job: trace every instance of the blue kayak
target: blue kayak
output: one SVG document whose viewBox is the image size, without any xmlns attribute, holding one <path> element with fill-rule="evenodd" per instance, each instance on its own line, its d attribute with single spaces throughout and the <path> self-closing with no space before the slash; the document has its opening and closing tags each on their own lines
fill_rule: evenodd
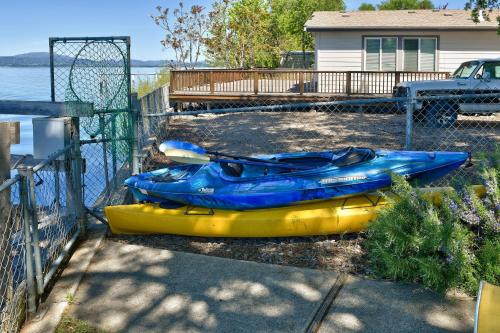
<svg viewBox="0 0 500 333">
<path fill-rule="evenodd" d="M 463 152 L 438 152 L 374 150 L 367 148 L 350 147 L 336 151 L 288 153 L 254 156 L 260 160 L 269 161 L 269 164 L 247 162 L 233 163 L 220 161 L 203 164 L 184 164 L 136 175 L 127 179 L 125 183 L 138 201 L 160 203 L 165 207 L 178 207 L 184 205 L 190 205 L 221 209 L 240 210 L 247 210 L 295 205 L 310 201 L 352 196 L 385 188 L 391 186 L 391 173 L 399 174 L 422 185 L 433 181 L 460 167 L 468 158 L 470 154 Z M 280 162 L 287 167 L 280 166 Z"/>
</svg>

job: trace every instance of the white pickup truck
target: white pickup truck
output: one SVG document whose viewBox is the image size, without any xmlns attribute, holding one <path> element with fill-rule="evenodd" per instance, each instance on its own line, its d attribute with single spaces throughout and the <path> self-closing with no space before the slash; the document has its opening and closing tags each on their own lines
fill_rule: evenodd
<svg viewBox="0 0 500 333">
<path fill-rule="evenodd" d="M 500 112 L 500 99 L 498 96 L 490 97 L 474 97 L 475 94 L 500 94 L 500 58 L 498 59 L 482 59 L 465 62 L 454 72 L 450 79 L 444 80 L 414 81 L 404 82 L 400 83 L 394 87 L 393 97 L 404 97 L 409 96 L 413 97 L 434 96 L 459 95 L 463 97 L 450 99 L 434 100 L 417 99 L 417 101 L 414 112 L 414 120 L 419 121 L 424 121 L 431 125 L 438 127 L 448 127 L 453 125 L 456 121 L 459 114 L 490 114 Z"/>
</svg>

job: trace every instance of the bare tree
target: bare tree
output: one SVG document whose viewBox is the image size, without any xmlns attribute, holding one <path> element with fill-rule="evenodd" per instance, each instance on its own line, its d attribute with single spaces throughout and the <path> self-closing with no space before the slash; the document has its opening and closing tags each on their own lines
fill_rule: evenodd
<svg viewBox="0 0 500 333">
<path fill-rule="evenodd" d="M 178 7 L 173 9 L 157 6 L 158 15 L 151 15 L 151 17 L 157 25 L 161 27 L 165 32 L 165 38 L 160 42 L 164 47 L 173 50 L 176 58 L 175 64 L 171 64 L 172 68 L 181 66 L 186 69 L 193 68 L 198 61 L 203 49 L 208 31 L 209 23 L 209 19 L 205 12 L 205 8 L 198 5 L 193 5 L 189 10 L 185 10 L 183 0 L 178 3 Z"/>
</svg>

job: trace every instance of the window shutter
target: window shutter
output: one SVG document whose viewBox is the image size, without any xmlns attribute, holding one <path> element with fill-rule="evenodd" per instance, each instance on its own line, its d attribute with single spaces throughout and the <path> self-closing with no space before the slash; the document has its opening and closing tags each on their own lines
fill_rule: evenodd
<svg viewBox="0 0 500 333">
<path fill-rule="evenodd" d="M 417 71 L 418 69 L 418 39 L 404 39 L 403 47 L 404 55 L 404 70 L 407 71 Z"/>
<path fill-rule="evenodd" d="M 383 38 L 382 41 L 382 70 L 385 71 L 395 71 L 396 69 L 396 57 L 397 43 L 397 39 L 395 38 Z"/>
<path fill-rule="evenodd" d="M 379 68 L 380 62 L 380 39 L 366 39 L 366 70 L 369 71 L 378 71 L 381 69 Z"/>
<path fill-rule="evenodd" d="M 436 49 L 436 39 L 426 38 L 422 38 L 420 42 L 421 43 L 420 48 L 420 71 L 435 71 Z"/>
</svg>

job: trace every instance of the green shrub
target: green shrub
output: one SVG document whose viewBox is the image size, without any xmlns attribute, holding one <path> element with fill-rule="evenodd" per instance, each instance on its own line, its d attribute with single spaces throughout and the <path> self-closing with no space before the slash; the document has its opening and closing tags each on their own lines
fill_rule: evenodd
<svg viewBox="0 0 500 333">
<path fill-rule="evenodd" d="M 500 284 L 500 241 L 497 239 L 487 239 L 484 243 L 480 248 L 478 254 L 478 277 L 491 283 L 498 285 Z"/>
<path fill-rule="evenodd" d="M 421 198 L 417 190 L 400 177 L 394 177 L 393 192 L 397 193 L 398 200 L 389 199 L 390 203 L 369 227 L 366 244 L 372 269 L 376 276 L 398 280 L 418 282 L 439 292 L 444 292 L 451 288 L 458 288 L 475 295 L 480 279 L 500 286 L 500 150 L 498 146 L 488 154 L 480 154 L 481 157 L 475 168 L 475 174 L 479 177 L 486 188 L 486 196 L 480 199 L 466 179 L 459 179 L 455 182 L 456 192 L 445 196 L 441 206 L 437 207 Z M 477 179 L 475 176 L 468 179 Z"/>
<path fill-rule="evenodd" d="M 419 282 L 435 290 L 443 292 L 450 288 L 459 286 L 465 283 L 474 283 L 469 272 L 473 271 L 473 257 L 469 251 L 471 238 L 466 229 L 459 223 L 458 218 L 445 204 L 440 210 L 420 197 L 418 191 L 410 186 L 402 177 L 394 176 L 393 192 L 399 197 L 397 201 L 391 199 L 388 207 L 381 211 L 377 219 L 369 227 L 366 245 L 368 249 L 370 263 L 375 274 L 380 277 L 413 282 Z"/>
</svg>

